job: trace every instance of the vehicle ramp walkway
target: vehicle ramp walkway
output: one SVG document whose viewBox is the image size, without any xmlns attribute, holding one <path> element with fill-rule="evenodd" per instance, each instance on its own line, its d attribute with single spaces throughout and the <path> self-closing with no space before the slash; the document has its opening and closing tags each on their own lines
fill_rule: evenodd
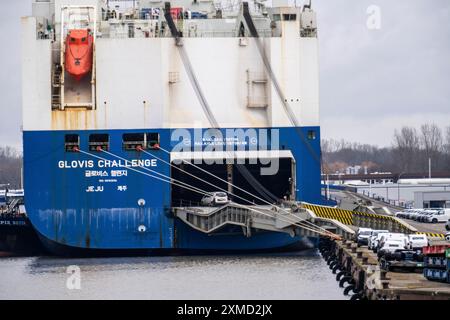
<svg viewBox="0 0 450 320">
<path fill-rule="evenodd" d="M 244 234 L 249 238 L 252 234 L 252 230 L 256 229 L 268 231 L 289 233 L 292 236 L 299 235 L 303 236 L 318 237 L 318 233 L 309 228 L 313 224 L 321 228 L 349 239 L 353 234 L 353 230 L 335 220 L 329 219 L 319 218 L 310 210 L 298 207 L 292 208 L 282 208 L 271 206 L 246 206 L 234 203 L 229 203 L 221 207 L 177 207 L 173 208 L 173 214 L 178 218 L 191 227 L 201 232 L 209 234 L 216 232 L 228 225 L 240 226 Z"/>
</svg>

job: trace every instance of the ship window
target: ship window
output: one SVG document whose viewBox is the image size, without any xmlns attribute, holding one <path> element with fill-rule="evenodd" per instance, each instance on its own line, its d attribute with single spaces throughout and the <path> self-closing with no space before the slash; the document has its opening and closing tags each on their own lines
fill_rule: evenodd
<svg viewBox="0 0 450 320">
<path fill-rule="evenodd" d="M 283 14 L 283 20 L 286 21 L 295 21 L 296 19 L 296 14 Z"/>
<path fill-rule="evenodd" d="M 281 18 L 280 14 L 274 14 L 273 17 L 273 21 L 280 21 L 281 19 Z"/>
<path fill-rule="evenodd" d="M 65 135 L 65 151 L 68 152 L 76 152 L 77 149 L 79 149 L 80 142 L 79 135 L 75 134 L 69 134 Z"/>
<path fill-rule="evenodd" d="M 159 149 L 160 141 L 160 137 L 159 133 L 147 133 L 147 145 L 149 149 Z"/>
<path fill-rule="evenodd" d="M 307 135 L 309 140 L 315 140 L 316 138 L 316 134 L 314 130 L 309 130 Z"/>
<path fill-rule="evenodd" d="M 89 137 L 89 150 L 92 151 L 97 151 L 99 147 L 103 150 L 109 150 L 109 135 L 107 134 L 91 134 Z"/>
<path fill-rule="evenodd" d="M 151 149 L 158 150 L 160 142 L 160 137 L 159 133 L 127 133 L 123 135 L 123 141 L 122 145 L 124 150 L 131 151 L 136 150 L 136 148 L 140 146 L 143 149 Z"/>
<path fill-rule="evenodd" d="M 142 133 L 126 133 L 128 134 L 123 134 L 123 149 L 128 151 L 135 150 L 138 146 L 145 149 L 146 147 L 146 134 Z"/>
<path fill-rule="evenodd" d="M 75 42 L 77 40 L 75 38 L 71 37 L 70 41 L 71 39 L 71 42 Z"/>
<path fill-rule="evenodd" d="M 87 41 L 86 40 L 86 38 L 84 37 L 80 40 L 83 42 Z"/>
</svg>

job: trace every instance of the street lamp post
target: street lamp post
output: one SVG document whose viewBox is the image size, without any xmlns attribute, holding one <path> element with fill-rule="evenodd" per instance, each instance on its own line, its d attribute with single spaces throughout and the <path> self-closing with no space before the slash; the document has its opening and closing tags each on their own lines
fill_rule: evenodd
<svg viewBox="0 0 450 320">
<path fill-rule="evenodd" d="M 398 176 L 397 181 L 398 197 L 398 204 L 400 207 L 400 190 L 399 181 L 402 175 L 406 173 L 405 172 L 401 172 Z"/>
<path fill-rule="evenodd" d="M 431 178 L 431 157 L 429 157 L 428 160 L 428 174 L 430 180 Z"/>
</svg>

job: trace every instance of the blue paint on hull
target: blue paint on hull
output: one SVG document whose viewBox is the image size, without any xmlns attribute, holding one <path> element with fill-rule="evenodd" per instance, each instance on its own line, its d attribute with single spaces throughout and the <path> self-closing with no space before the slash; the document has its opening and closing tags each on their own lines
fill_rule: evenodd
<svg viewBox="0 0 450 320">
<path fill-rule="evenodd" d="M 222 230 L 220 235 L 206 235 L 193 229 L 171 216 L 171 188 L 169 184 L 129 170 L 127 176 L 111 177 L 111 170 L 124 170 L 127 168 L 99 168 L 96 159 L 82 153 L 64 152 L 64 138 L 66 134 L 78 134 L 80 138 L 80 150 L 88 150 L 88 138 L 91 133 L 107 133 L 110 137 L 110 152 L 126 159 L 153 159 L 148 155 L 134 151 L 123 151 L 122 146 L 122 137 L 123 133 L 156 132 L 160 133 L 161 147 L 170 150 L 177 142 L 170 142 L 171 129 L 158 129 L 134 130 L 28 131 L 23 132 L 24 152 L 24 182 L 27 212 L 31 222 L 46 243 L 51 243 L 70 248 L 102 250 L 214 250 L 246 251 L 272 249 L 292 246 L 304 240 L 300 237 L 292 237 L 284 233 L 266 232 L 256 232 L 248 238 L 236 230 Z M 278 128 L 280 135 L 280 149 L 291 150 L 296 160 L 297 200 L 320 204 L 320 164 L 301 140 L 295 128 Z M 308 141 L 316 154 L 320 157 L 320 127 L 301 127 L 302 132 L 307 136 L 308 131 L 315 130 L 315 139 Z M 170 167 L 159 161 L 156 167 L 148 167 L 165 175 L 170 176 Z M 86 177 L 86 171 L 108 171 L 109 177 Z M 149 151 L 169 162 L 169 156 L 161 151 Z M 61 161 L 70 167 L 73 161 L 79 164 L 77 168 L 60 168 Z M 91 187 L 103 186 L 103 192 L 86 192 Z M 104 153 L 92 153 L 96 155 L 111 160 L 119 160 Z M 138 207 L 138 199 L 145 199 L 146 203 L 144 207 Z M 94 168 L 86 168 L 88 159 L 94 161 Z M 146 232 L 138 232 L 139 225 L 146 225 Z M 126 186 L 126 191 L 119 191 L 118 186 Z M 139 168 L 135 169 L 154 175 Z"/>
</svg>

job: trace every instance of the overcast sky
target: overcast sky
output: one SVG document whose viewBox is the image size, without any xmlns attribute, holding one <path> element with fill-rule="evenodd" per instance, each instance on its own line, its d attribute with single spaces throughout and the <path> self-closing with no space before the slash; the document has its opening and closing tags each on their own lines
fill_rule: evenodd
<svg viewBox="0 0 450 320">
<path fill-rule="evenodd" d="M 434 122 L 442 127 L 450 125 L 450 0 L 313 0 L 313 8 L 317 11 L 319 23 L 321 110 L 322 137 L 327 138 L 341 139 L 384 146 L 390 145 L 394 130 L 405 125 L 418 127 L 425 122 Z M 0 21 L 0 40 L 2 47 L 0 54 L 0 88 L 1 92 L 0 109 L 0 145 L 10 145 L 20 148 L 21 144 L 20 25 L 20 17 L 31 14 L 31 0 L 2 0 L 2 12 L 7 12 Z M 381 29 L 368 29 L 367 21 L 372 15 L 367 13 L 368 8 L 375 5 L 380 9 Z"/>
</svg>

